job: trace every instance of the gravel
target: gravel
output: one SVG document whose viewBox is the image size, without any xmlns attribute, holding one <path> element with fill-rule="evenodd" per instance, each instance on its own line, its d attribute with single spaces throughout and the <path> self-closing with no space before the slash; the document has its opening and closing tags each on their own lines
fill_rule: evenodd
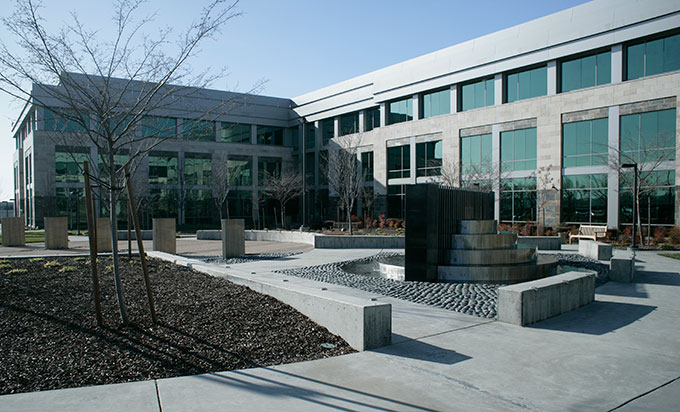
<svg viewBox="0 0 680 412">
<path fill-rule="evenodd" d="M 199 259 L 209 263 L 224 265 L 247 263 L 266 260 L 275 260 L 300 254 L 303 252 L 290 252 L 288 253 L 272 253 L 250 254 L 239 257 L 225 259 L 220 257 L 212 256 L 188 256 L 190 257 Z"/>
<path fill-rule="evenodd" d="M 296 276 L 323 282 L 350 287 L 381 295 L 433 306 L 457 312 L 484 318 L 497 318 L 497 305 L 498 289 L 503 284 L 461 283 L 437 283 L 410 281 L 401 281 L 352 273 L 345 270 L 348 266 L 375 261 L 381 258 L 401 255 L 397 253 L 380 253 L 369 257 L 360 259 L 308 267 L 275 271 L 275 273 Z M 559 265 L 565 265 L 598 271 L 596 287 L 607 281 L 608 269 L 607 265 L 580 255 L 568 254 L 550 254 L 558 260 Z"/>
<path fill-rule="evenodd" d="M 121 258 L 121 271 L 130 318 L 130 326 L 122 326 L 116 305 L 110 259 L 99 260 L 105 326 L 98 327 L 94 316 L 89 265 L 83 258 L 57 258 L 55 264 L 45 267 L 48 260 L 22 259 L 1 261 L 0 274 L 0 395 L 23 392 L 125 382 L 248 368 L 317 359 L 354 352 L 346 342 L 278 300 L 224 280 L 152 259 L 149 264 L 159 323 L 151 325 L 139 261 Z"/>
</svg>

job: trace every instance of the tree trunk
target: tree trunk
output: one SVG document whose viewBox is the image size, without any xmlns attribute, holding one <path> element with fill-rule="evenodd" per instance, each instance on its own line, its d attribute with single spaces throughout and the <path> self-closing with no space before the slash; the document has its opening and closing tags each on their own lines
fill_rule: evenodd
<svg viewBox="0 0 680 412">
<path fill-rule="evenodd" d="M 116 194 L 114 177 L 114 173 L 111 171 L 110 178 L 110 183 L 112 187 L 109 189 L 110 217 L 110 224 L 112 247 L 113 270 L 116 294 L 119 307 L 119 311 L 123 325 L 127 325 L 128 321 L 128 315 L 124 295 L 124 291 L 119 272 L 119 260 L 117 238 L 116 205 Z M 113 165 L 113 155 L 110 155 L 111 165 Z M 115 165 L 110 168 L 113 169 Z"/>
<path fill-rule="evenodd" d="M 285 206 L 283 202 L 280 202 L 281 218 L 281 225 L 282 229 L 286 229 L 285 224 Z"/>
<path fill-rule="evenodd" d="M 351 212 L 353 204 L 350 202 L 351 203 L 346 205 L 347 220 L 349 229 L 348 228 L 350 237 L 352 235 L 353 235 L 352 223 L 351 218 Z"/>
</svg>

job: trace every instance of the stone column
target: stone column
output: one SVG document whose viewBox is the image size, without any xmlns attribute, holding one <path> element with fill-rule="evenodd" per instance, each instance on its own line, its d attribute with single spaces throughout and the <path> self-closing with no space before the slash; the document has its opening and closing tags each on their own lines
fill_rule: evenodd
<svg viewBox="0 0 680 412">
<path fill-rule="evenodd" d="M 451 86 L 450 87 L 450 113 L 454 113 L 458 112 L 458 108 L 457 85 L 455 84 Z"/>
<path fill-rule="evenodd" d="M 366 111 L 364 110 L 362 110 L 359 112 L 358 121 L 359 122 L 358 127 L 359 128 L 358 132 L 364 132 L 365 130 L 365 115 Z"/>
<path fill-rule="evenodd" d="M 99 252 L 112 252 L 112 242 L 111 235 L 110 220 L 107 216 L 103 218 L 97 218 L 96 221 L 97 250 Z"/>
<path fill-rule="evenodd" d="M 607 225 L 611 228 L 618 228 L 619 222 L 619 177 L 618 170 L 610 166 L 608 173 L 607 200 Z M 608 155 L 611 158 L 615 158 L 619 155 L 617 149 L 619 146 L 619 106 L 609 106 L 608 123 L 608 146 L 609 144 Z"/>
<path fill-rule="evenodd" d="M 499 224 L 500 222 L 500 178 L 501 176 L 500 171 L 502 164 L 501 164 L 500 141 L 500 126 L 497 124 L 493 124 L 492 129 L 492 179 L 495 180 L 494 189 L 495 194 L 494 203 L 494 217 Z"/>
<path fill-rule="evenodd" d="M 339 116 L 335 116 L 333 120 L 334 122 L 334 132 L 333 137 L 339 137 L 340 135 L 340 118 Z"/>
<path fill-rule="evenodd" d="M 245 244 L 244 219 L 221 219 L 222 245 L 223 256 L 225 259 L 233 257 L 237 257 L 245 255 Z"/>
<path fill-rule="evenodd" d="M 501 74 L 496 74 L 494 78 L 494 105 L 501 105 L 503 102 L 503 75 Z"/>
<path fill-rule="evenodd" d="M 387 110 L 388 110 L 386 102 L 381 102 L 380 105 L 380 126 L 383 127 L 387 125 L 388 115 Z"/>
<path fill-rule="evenodd" d="M 414 94 L 412 97 L 413 113 L 413 120 L 417 120 L 422 118 L 422 113 L 420 113 L 420 97 L 418 94 Z"/>
<path fill-rule="evenodd" d="M 0 221 L 2 232 L 2 246 L 25 246 L 25 237 L 24 216 L 20 217 L 8 217 L 0 219 Z"/>
<path fill-rule="evenodd" d="M 611 84 L 622 82 L 623 74 L 623 49 L 622 44 L 617 44 L 611 47 Z"/>
<path fill-rule="evenodd" d="M 68 238 L 67 217 L 44 217 L 45 229 L 45 249 L 68 249 Z"/>
<path fill-rule="evenodd" d="M 172 254 L 176 254 L 176 219 L 172 218 L 162 218 L 160 219 L 153 219 L 153 231 L 152 250 L 164 252 Z"/>
<path fill-rule="evenodd" d="M 410 163 L 409 167 L 410 171 L 410 184 L 416 184 L 417 180 L 417 172 L 416 149 L 416 138 L 411 136 L 409 145 L 410 155 Z"/>
</svg>

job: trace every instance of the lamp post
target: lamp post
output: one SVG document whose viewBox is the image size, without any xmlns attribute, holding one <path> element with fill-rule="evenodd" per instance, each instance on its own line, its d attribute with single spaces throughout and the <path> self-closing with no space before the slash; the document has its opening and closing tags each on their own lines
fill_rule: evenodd
<svg viewBox="0 0 680 412">
<path fill-rule="evenodd" d="M 636 236 L 636 222 L 637 208 L 638 186 L 638 167 L 637 163 L 625 163 L 620 166 L 623 168 L 632 168 L 634 173 L 633 198 L 633 204 L 632 211 L 633 215 L 632 222 L 633 225 L 632 230 L 632 236 L 631 249 L 635 250 Z"/>
</svg>

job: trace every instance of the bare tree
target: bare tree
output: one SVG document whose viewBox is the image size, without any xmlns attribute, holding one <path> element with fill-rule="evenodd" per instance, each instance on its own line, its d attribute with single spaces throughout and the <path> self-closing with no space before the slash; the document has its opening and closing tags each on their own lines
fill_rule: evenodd
<svg viewBox="0 0 680 412">
<path fill-rule="evenodd" d="M 269 197 L 279 202 L 281 217 L 281 226 L 285 228 L 285 223 L 286 207 L 288 203 L 302 193 L 302 175 L 297 169 L 292 167 L 283 169 L 279 174 L 273 173 L 266 171 L 264 177 L 264 193 Z"/>
<path fill-rule="evenodd" d="M 220 220 L 223 220 L 223 212 L 226 202 L 226 218 L 229 219 L 229 207 L 227 201 L 229 194 L 234 187 L 238 185 L 242 173 L 244 168 L 241 164 L 233 165 L 230 155 L 220 154 L 213 159 L 212 168 L 212 176 L 211 187 L 214 202 L 219 212 Z"/>
<path fill-rule="evenodd" d="M 543 236 L 545 229 L 545 209 L 550 203 L 550 199 L 545 193 L 550 190 L 557 190 L 554 185 L 554 179 L 552 175 L 553 165 L 539 167 L 535 172 L 537 188 L 538 191 L 543 191 L 543 195 L 537 196 L 537 205 L 542 217 L 539 224 L 539 234 Z"/>
<path fill-rule="evenodd" d="M 337 196 L 342 209 L 345 213 L 349 229 L 349 235 L 353 234 L 351 218 L 352 210 L 359 196 L 364 185 L 365 177 L 357 157 L 358 147 L 361 141 L 361 135 L 355 135 L 354 139 L 348 135 L 335 138 L 331 143 L 322 172 L 326 174 L 329 187 L 333 193 Z"/>
<path fill-rule="evenodd" d="M 116 204 L 122 187 L 116 177 L 122 175 L 125 164 L 118 166 L 115 161 L 116 154 L 128 152 L 128 163 L 146 154 L 166 138 L 172 137 L 168 132 L 169 126 L 157 127 L 155 131 L 139 134 L 145 120 L 180 101 L 200 97 L 200 90 L 222 75 L 210 76 L 207 71 L 196 73 L 186 65 L 204 41 L 213 37 L 230 19 L 239 15 L 235 10 L 236 3 L 214 0 L 201 10 L 197 18 L 174 40 L 171 28 L 164 29 L 154 36 L 145 32 L 155 16 L 134 18 L 144 0 L 120 0 L 115 3 L 113 16 L 115 32 L 111 40 L 102 40 L 97 29 L 88 29 L 75 13 L 71 13 L 72 21 L 56 33 L 50 33 L 44 25 L 40 4 L 32 0 L 17 0 L 14 14 L 1 20 L 14 39 L 20 52 L 0 41 L 0 90 L 42 109 L 63 125 L 69 136 L 69 141 L 96 146 L 103 162 L 104 179 L 100 175 L 100 184 L 107 188 L 113 256 L 113 268 L 118 304 L 122 322 L 126 325 L 128 316 L 119 271 L 116 216 Z M 205 119 L 223 112 L 229 103 L 201 100 L 202 104 L 196 106 L 196 119 Z"/>
</svg>

